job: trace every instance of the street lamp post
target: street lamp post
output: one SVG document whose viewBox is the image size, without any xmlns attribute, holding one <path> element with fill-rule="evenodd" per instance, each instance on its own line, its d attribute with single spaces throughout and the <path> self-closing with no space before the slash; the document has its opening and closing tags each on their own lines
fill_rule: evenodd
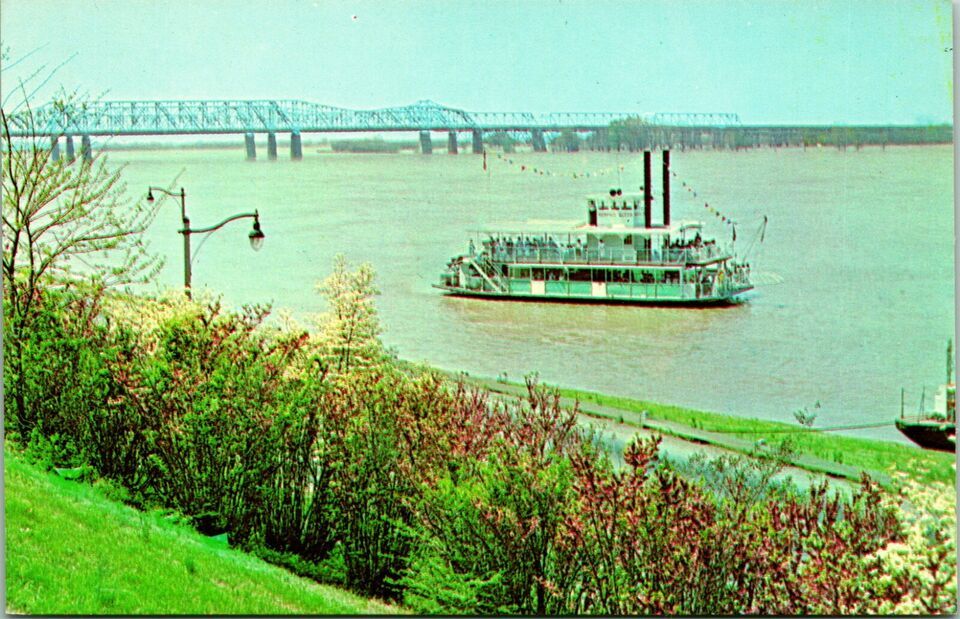
<svg viewBox="0 0 960 619">
<path fill-rule="evenodd" d="M 192 298 L 191 289 L 192 276 L 191 259 L 191 249 L 190 234 L 215 232 L 226 224 L 239 219 L 253 218 L 253 228 L 248 237 L 253 250 L 258 251 L 262 246 L 265 236 L 261 229 L 257 209 L 252 213 L 242 213 L 231 216 L 215 225 L 203 228 L 191 229 L 190 222 L 185 209 L 185 191 L 182 186 L 178 194 L 160 187 L 148 186 L 147 202 L 154 202 L 153 191 L 157 191 L 172 197 L 179 197 L 181 209 L 182 229 L 178 231 L 184 238 L 184 281 L 185 293 L 188 298 Z"/>
</svg>

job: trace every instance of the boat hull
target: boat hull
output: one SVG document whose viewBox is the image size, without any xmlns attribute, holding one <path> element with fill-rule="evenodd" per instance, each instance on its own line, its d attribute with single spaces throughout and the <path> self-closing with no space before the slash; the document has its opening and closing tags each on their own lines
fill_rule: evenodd
<svg viewBox="0 0 960 619">
<path fill-rule="evenodd" d="M 696 307 L 711 307 L 739 305 L 745 301 L 741 296 L 753 288 L 745 288 L 731 295 L 723 297 L 691 298 L 659 297 L 628 297 L 552 294 L 548 293 L 540 294 L 509 292 L 498 292 L 487 290 L 477 290 L 434 284 L 433 287 L 443 291 L 448 295 L 493 300 L 500 300 L 528 302 L 581 303 L 609 305 L 673 306 Z"/>
<path fill-rule="evenodd" d="M 896 419 L 896 426 L 904 435 L 919 446 L 930 449 L 951 452 L 955 452 L 955 422 L 928 420 L 912 420 Z"/>
</svg>

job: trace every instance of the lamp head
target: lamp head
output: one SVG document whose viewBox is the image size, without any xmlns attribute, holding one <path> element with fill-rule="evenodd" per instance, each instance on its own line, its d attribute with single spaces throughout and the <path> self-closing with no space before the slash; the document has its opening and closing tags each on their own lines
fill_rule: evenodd
<svg viewBox="0 0 960 619">
<path fill-rule="evenodd" d="M 152 193 L 152 188 L 148 188 L 148 192 L 146 200 L 150 203 L 153 203 L 155 199 Z"/>
<path fill-rule="evenodd" d="M 254 218 L 253 229 L 248 236 L 251 247 L 254 251 L 259 251 L 264 243 L 265 235 L 261 229 L 258 214 L 256 214 Z"/>
</svg>

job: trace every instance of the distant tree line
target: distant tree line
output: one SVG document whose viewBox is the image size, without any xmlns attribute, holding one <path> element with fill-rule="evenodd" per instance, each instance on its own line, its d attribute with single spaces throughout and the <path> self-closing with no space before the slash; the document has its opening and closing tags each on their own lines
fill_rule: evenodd
<svg viewBox="0 0 960 619">
<path fill-rule="evenodd" d="M 396 153 L 403 149 L 419 148 L 419 143 L 414 141 L 388 141 L 378 136 L 379 137 L 364 139 L 354 139 L 336 140 L 330 142 L 331 149 L 335 152 L 368 153 Z"/>
<path fill-rule="evenodd" d="M 952 125 L 941 125 L 913 126 L 855 126 L 811 127 L 797 128 L 802 136 L 804 145 L 813 146 L 818 144 L 836 146 L 855 145 L 916 144 L 947 144 L 953 141 Z"/>
<path fill-rule="evenodd" d="M 832 146 L 839 147 L 871 145 L 946 144 L 953 142 L 952 125 L 897 126 L 748 126 L 721 128 L 697 128 L 655 125 L 638 118 L 613 121 L 608 127 L 588 134 L 580 134 L 568 129 L 551 139 L 550 150 L 565 152 L 576 152 L 580 150 L 622 150 L 635 151 L 665 147 L 678 148 L 705 148 L 734 149 L 769 146 Z"/>
</svg>

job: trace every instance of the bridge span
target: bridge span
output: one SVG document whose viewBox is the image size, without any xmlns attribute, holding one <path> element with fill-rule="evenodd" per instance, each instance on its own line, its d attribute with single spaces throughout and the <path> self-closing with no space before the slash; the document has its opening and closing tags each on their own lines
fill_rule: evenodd
<svg viewBox="0 0 960 619">
<path fill-rule="evenodd" d="M 301 134 L 331 132 L 384 132 L 419 131 L 423 153 L 432 152 L 430 132 L 448 132 L 449 152 L 457 152 L 457 133 L 471 132 L 473 152 L 482 152 L 484 132 L 527 132 L 536 151 L 546 151 L 544 133 L 561 131 L 590 132 L 608 128 L 613 121 L 637 119 L 651 126 L 685 128 L 718 129 L 740 126 L 739 116 L 731 113 L 554 112 L 548 113 L 518 112 L 471 112 L 424 100 L 407 106 L 368 110 L 354 110 L 298 100 L 195 100 L 191 101 L 98 101 L 75 105 L 49 103 L 33 110 L 31 122 L 14 123 L 16 136 L 46 135 L 55 140 L 66 136 L 68 155 L 73 155 L 73 136 L 82 135 L 84 155 L 90 156 L 90 136 L 141 136 L 245 134 L 248 158 L 255 158 L 254 134 L 267 133 L 269 158 L 276 158 L 276 133 L 290 132 L 292 159 L 302 158 Z"/>
</svg>

